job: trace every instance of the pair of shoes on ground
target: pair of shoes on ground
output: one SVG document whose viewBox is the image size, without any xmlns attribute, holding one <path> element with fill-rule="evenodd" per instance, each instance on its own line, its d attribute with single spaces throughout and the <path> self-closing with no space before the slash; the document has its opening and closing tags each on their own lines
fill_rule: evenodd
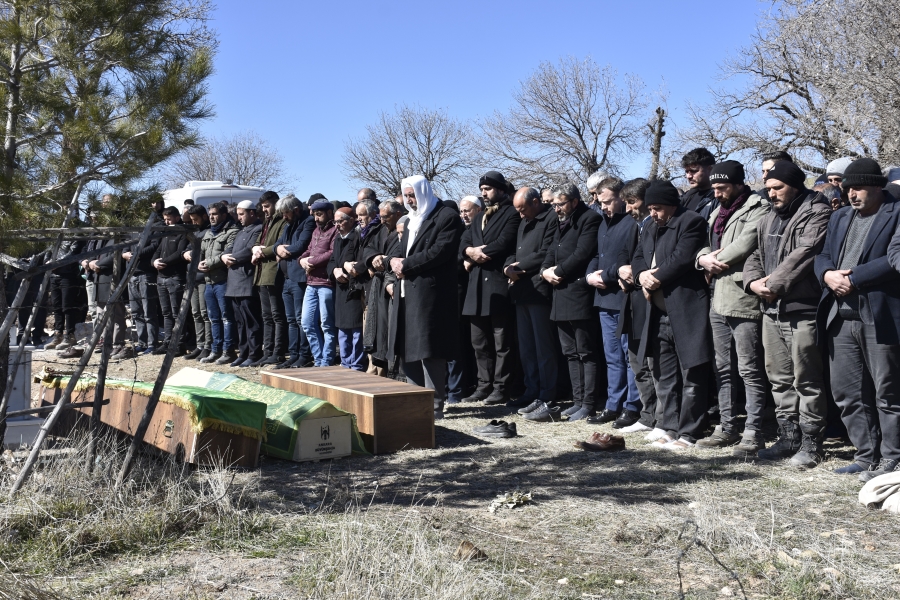
<svg viewBox="0 0 900 600">
<path fill-rule="evenodd" d="M 497 438 L 511 438 L 517 436 L 516 423 L 502 420 L 493 420 L 483 426 L 474 428 L 473 432 L 479 436 Z"/>
<path fill-rule="evenodd" d="M 620 451 L 625 449 L 625 441 L 624 437 L 605 433 L 594 432 L 586 441 L 579 441 L 574 444 L 575 447 L 586 451 L 597 452 L 605 452 Z"/>
</svg>

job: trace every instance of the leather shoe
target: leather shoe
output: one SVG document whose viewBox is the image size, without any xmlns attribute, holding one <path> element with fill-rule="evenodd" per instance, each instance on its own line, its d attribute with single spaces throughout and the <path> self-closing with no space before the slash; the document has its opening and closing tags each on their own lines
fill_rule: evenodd
<svg viewBox="0 0 900 600">
<path fill-rule="evenodd" d="M 258 359 L 252 361 L 250 365 L 248 366 L 253 367 L 260 367 L 268 363 L 265 362 L 270 358 L 268 356 L 264 355 Z"/>
<path fill-rule="evenodd" d="M 608 422 L 612 422 L 617 420 L 619 416 L 619 412 L 608 410 L 610 409 L 604 409 L 602 412 L 594 416 L 591 417 L 586 421 L 590 424 L 603 424 Z"/>
<path fill-rule="evenodd" d="M 290 368 L 309 368 L 314 366 L 314 362 L 310 361 L 305 363 L 303 358 L 295 360 L 291 363 Z"/>
<path fill-rule="evenodd" d="M 509 397 L 505 393 L 497 391 L 493 391 L 484 401 L 484 404 L 489 405 L 494 405 L 505 404 L 509 401 Z"/>
<path fill-rule="evenodd" d="M 198 358 L 202 354 L 203 350 L 204 349 L 198 348 L 197 348 L 185 356 L 185 360 L 194 360 Z"/>
<path fill-rule="evenodd" d="M 205 357 L 200 359 L 199 363 L 207 364 L 214 363 L 222 356 L 221 353 L 215 352 L 211 352 Z"/>
<path fill-rule="evenodd" d="M 619 429 L 631 426 L 637 422 L 640 418 L 640 412 L 628 410 L 623 410 L 619 417 L 614 422 L 612 426 L 615 429 Z"/>
<path fill-rule="evenodd" d="M 575 447 L 583 450 L 595 452 L 601 452 L 620 451 L 625 449 L 625 439 L 621 436 L 612 435 L 605 433 L 600 433 L 594 432 L 586 442 L 579 441 L 574 444 Z"/>
<path fill-rule="evenodd" d="M 292 364 L 291 360 L 289 359 L 285 361 L 280 363 L 273 366 L 272 367 L 273 370 L 278 370 L 282 369 L 291 368 Z"/>
<path fill-rule="evenodd" d="M 498 420 L 492 420 L 486 425 L 474 428 L 473 432 L 478 435 L 486 437 L 505 438 L 515 437 L 517 434 L 515 423 L 507 423 L 506 421 Z"/>
</svg>

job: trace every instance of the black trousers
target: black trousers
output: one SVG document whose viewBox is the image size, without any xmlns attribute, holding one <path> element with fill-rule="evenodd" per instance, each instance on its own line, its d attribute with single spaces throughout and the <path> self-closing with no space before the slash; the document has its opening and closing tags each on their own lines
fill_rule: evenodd
<svg viewBox="0 0 900 600">
<path fill-rule="evenodd" d="M 900 370 L 900 346 L 879 344 L 875 340 L 875 325 L 868 325 L 856 320 L 845 320 L 837 316 L 828 328 L 827 336 L 831 373 L 831 388 L 851 441 L 857 449 L 854 460 L 866 464 L 877 463 L 880 458 L 900 460 L 900 380 L 896 377 Z"/>
<path fill-rule="evenodd" d="M 648 360 L 641 361 L 638 354 L 640 343 L 640 339 L 629 338 L 628 355 L 630 365 L 634 374 L 642 405 L 640 423 L 649 427 L 656 427 L 662 420 L 662 404 L 658 402 L 652 374 Z"/>
<path fill-rule="evenodd" d="M 663 423 L 656 426 L 664 430 L 673 438 L 682 438 L 693 443 L 700 437 L 706 424 L 709 379 L 711 364 L 707 363 L 689 368 L 683 368 L 677 354 L 674 336 L 668 315 L 662 315 L 653 310 L 651 317 L 650 337 L 652 346 L 652 356 L 650 363 L 658 400 L 663 403 Z"/>
<path fill-rule="evenodd" d="M 82 278 L 51 277 L 50 284 L 50 292 L 51 304 L 54 317 L 54 331 L 74 335 L 77 323 L 83 323 L 87 315 L 87 298 L 85 288 L 85 282 Z"/>
<path fill-rule="evenodd" d="M 500 314 L 487 316 L 469 316 L 471 327 L 471 342 L 475 352 L 478 382 L 476 391 L 486 394 L 493 392 L 508 393 L 507 387 L 512 369 L 512 359 L 510 343 L 511 337 L 509 330 L 511 323 L 507 311 Z M 515 310 L 510 305 L 509 312 Z"/>
<path fill-rule="evenodd" d="M 266 286 L 258 286 L 259 294 L 258 298 L 261 306 L 261 313 L 263 325 L 263 339 L 262 343 L 263 353 L 267 356 L 283 356 L 287 353 L 288 337 L 288 326 L 281 286 L 270 285 Z"/>
<path fill-rule="evenodd" d="M 159 298 L 159 302 L 163 318 L 164 340 L 168 341 L 171 337 L 183 298 L 185 287 L 185 280 L 175 277 L 164 277 L 158 274 L 157 281 L 157 289 Z"/>
<path fill-rule="evenodd" d="M 598 323 L 596 319 L 587 320 L 563 321 L 556 322 L 562 352 L 566 359 L 572 387 L 572 394 L 575 405 L 581 406 L 593 411 L 597 401 L 598 353 Z"/>
<path fill-rule="evenodd" d="M 235 318 L 239 358 L 256 360 L 262 356 L 263 338 L 263 328 L 261 320 L 260 299 L 259 295 L 255 294 L 249 296 L 231 297 L 233 312 Z"/>
</svg>

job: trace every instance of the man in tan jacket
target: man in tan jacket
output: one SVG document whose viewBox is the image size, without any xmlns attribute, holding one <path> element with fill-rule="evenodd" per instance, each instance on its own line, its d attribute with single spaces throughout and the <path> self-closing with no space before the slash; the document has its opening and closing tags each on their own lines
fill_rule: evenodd
<svg viewBox="0 0 900 600">
<path fill-rule="evenodd" d="M 718 205 L 709 217 L 709 244 L 697 254 L 697 268 L 705 271 L 712 290 L 710 321 L 712 326 L 720 421 L 712 435 L 697 442 L 700 447 L 726 447 L 741 441 L 733 454 L 740 457 L 754 456 L 763 445 L 760 429 L 766 400 L 766 386 L 760 328 L 762 316 L 758 297 L 744 290 L 742 283 L 745 260 L 758 248 L 757 225 L 760 219 L 769 212 L 770 204 L 745 186 L 745 172 L 742 164 L 729 159 L 713 166 L 710 178 Z M 736 421 L 737 413 L 735 388 L 742 382 L 745 390 L 747 418 L 743 434 L 739 435 Z M 740 376 L 740 381 L 735 381 L 735 374 Z"/>
</svg>

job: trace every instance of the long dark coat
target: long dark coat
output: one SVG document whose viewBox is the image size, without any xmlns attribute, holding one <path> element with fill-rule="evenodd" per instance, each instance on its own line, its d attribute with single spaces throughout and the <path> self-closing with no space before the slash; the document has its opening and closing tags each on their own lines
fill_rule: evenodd
<svg viewBox="0 0 900 600">
<path fill-rule="evenodd" d="M 507 259 L 506 264 L 518 263 L 518 268 L 525 271 L 510 287 L 510 298 L 516 304 L 551 304 L 552 286 L 540 277 L 540 268 L 553 241 L 558 219 L 552 209 L 546 203 L 543 210 L 530 221 L 520 219 L 517 235 L 515 252 Z"/>
<path fill-rule="evenodd" d="M 592 319 L 596 318 L 593 309 L 594 288 L 586 283 L 585 273 L 588 265 L 596 252 L 597 244 L 597 233 L 602 217 L 581 202 L 569 218 L 570 223 L 564 229 L 557 227 L 541 270 L 556 266 L 556 274 L 564 280 L 554 287 L 551 312 L 551 321 L 568 321 Z"/>
<path fill-rule="evenodd" d="M 359 279 L 348 275 L 348 281 L 344 283 L 338 283 L 334 276 L 334 268 L 343 269 L 345 262 L 357 263 L 361 258 L 361 240 L 357 230 L 353 230 L 343 240 L 339 234 L 335 236 L 333 250 L 327 269 L 329 280 L 335 285 L 333 294 L 335 315 L 334 322 L 337 329 L 350 329 L 361 328 L 363 324 L 363 292 L 365 283 L 368 279 L 367 275 Z"/>
<path fill-rule="evenodd" d="M 256 265 L 252 264 L 252 248 L 257 244 L 263 226 L 261 222 L 257 222 L 240 229 L 236 235 L 232 244 L 225 248 L 224 253 L 233 255 L 237 262 L 228 268 L 226 290 L 225 297 L 252 297 L 254 293 L 258 294 L 258 290 L 254 290 L 253 282 L 256 271 Z"/>
<path fill-rule="evenodd" d="M 388 355 L 388 345 L 391 309 L 391 298 L 385 290 L 387 278 L 391 274 L 388 266 L 385 271 L 377 271 L 372 268 L 372 260 L 378 255 L 391 256 L 391 250 L 398 242 L 396 231 L 389 231 L 386 226 L 382 226 L 376 235 L 372 236 L 372 241 L 370 245 L 363 249 L 363 260 L 368 268 L 374 271 L 366 296 L 367 310 L 365 317 L 364 338 L 363 342 L 366 349 L 381 367 L 390 362 L 392 357 Z M 370 233 L 366 238 L 370 238 Z"/>
<path fill-rule="evenodd" d="M 466 259 L 465 248 L 485 246 L 482 251 L 491 257 L 490 261 L 480 264 L 475 263 L 469 274 L 469 283 L 462 312 L 465 316 L 485 316 L 496 315 L 509 310 L 509 288 L 508 279 L 503 272 L 508 257 L 515 253 L 517 232 L 521 218 L 510 202 L 502 206 L 492 215 L 482 230 L 485 212 L 478 214 L 472 224 L 465 230 L 460 243 L 460 258 Z"/>
<path fill-rule="evenodd" d="M 603 215 L 597 236 L 597 252 L 587 268 L 587 274 L 600 270 L 602 280 L 606 285 L 605 289 L 595 288 L 594 306 L 601 309 L 620 311 L 626 295 L 619 286 L 618 269 L 629 262 L 621 262 L 622 256 L 620 251 L 626 248 L 634 248 L 634 241 L 639 230 L 639 226 L 629 214 L 615 214 L 612 218 Z"/>
<path fill-rule="evenodd" d="M 703 273 L 695 267 L 696 254 L 707 244 L 707 223 L 699 214 L 680 206 L 664 228 L 659 228 L 653 220 L 645 226 L 635 253 L 632 265 L 634 279 L 637 283 L 641 274 L 649 269 L 655 252 L 658 270 L 654 276 L 660 281 L 666 308 L 674 335 L 677 355 L 683 369 L 701 365 L 713 359 L 714 355 L 709 314 L 710 305 L 709 288 Z M 639 350 L 641 361 L 648 356 L 651 325 L 658 310 L 652 306 L 650 316 L 645 322 Z"/>
<path fill-rule="evenodd" d="M 858 265 L 852 268 L 851 278 L 859 295 L 859 308 L 861 320 L 867 324 L 875 326 L 876 343 L 894 345 L 900 344 L 900 274 L 891 265 L 891 261 L 896 261 L 900 252 L 900 238 L 894 235 L 900 221 L 900 203 L 891 196 L 886 194 L 886 200 L 875 215 L 864 242 Z M 817 335 L 820 343 L 827 339 L 827 330 L 837 313 L 837 307 L 833 293 L 824 283 L 824 275 L 829 270 L 838 269 L 844 244 L 854 211 L 851 207 L 844 207 L 835 212 L 829 222 L 824 248 L 815 261 L 815 273 L 824 290 L 817 311 Z"/>
<path fill-rule="evenodd" d="M 648 316 L 649 306 L 640 289 L 626 283 L 626 292 L 623 297 L 618 329 L 615 335 L 620 336 L 624 333 L 628 334 L 631 340 L 639 340 L 642 335 L 645 322 Z M 619 265 L 632 265 L 634 256 L 642 234 L 640 224 L 637 229 L 633 230 L 620 251 L 618 261 Z M 644 226 L 653 220 L 648 217 L 643 222 Z"/>
<path fill-rule="evenodd" d="M 450 208 L 439 204 L 424 220 L 411 247 L 407 250 L 410 235 L 405 235 L 392 251 L 390 256 L 404 259 L 403 273 L 406 279 L 405 298 L 401 299 L 400 282 L 396 283 L 392 305 L 389 356 L 397 355 L 409 363 L 430 358 L 454 359 L 457 354 L 459 309 L 457 302 L 457 289 L 456 270 L 459 245 L 464 226 L 458 215 Z"/>
</svg>

